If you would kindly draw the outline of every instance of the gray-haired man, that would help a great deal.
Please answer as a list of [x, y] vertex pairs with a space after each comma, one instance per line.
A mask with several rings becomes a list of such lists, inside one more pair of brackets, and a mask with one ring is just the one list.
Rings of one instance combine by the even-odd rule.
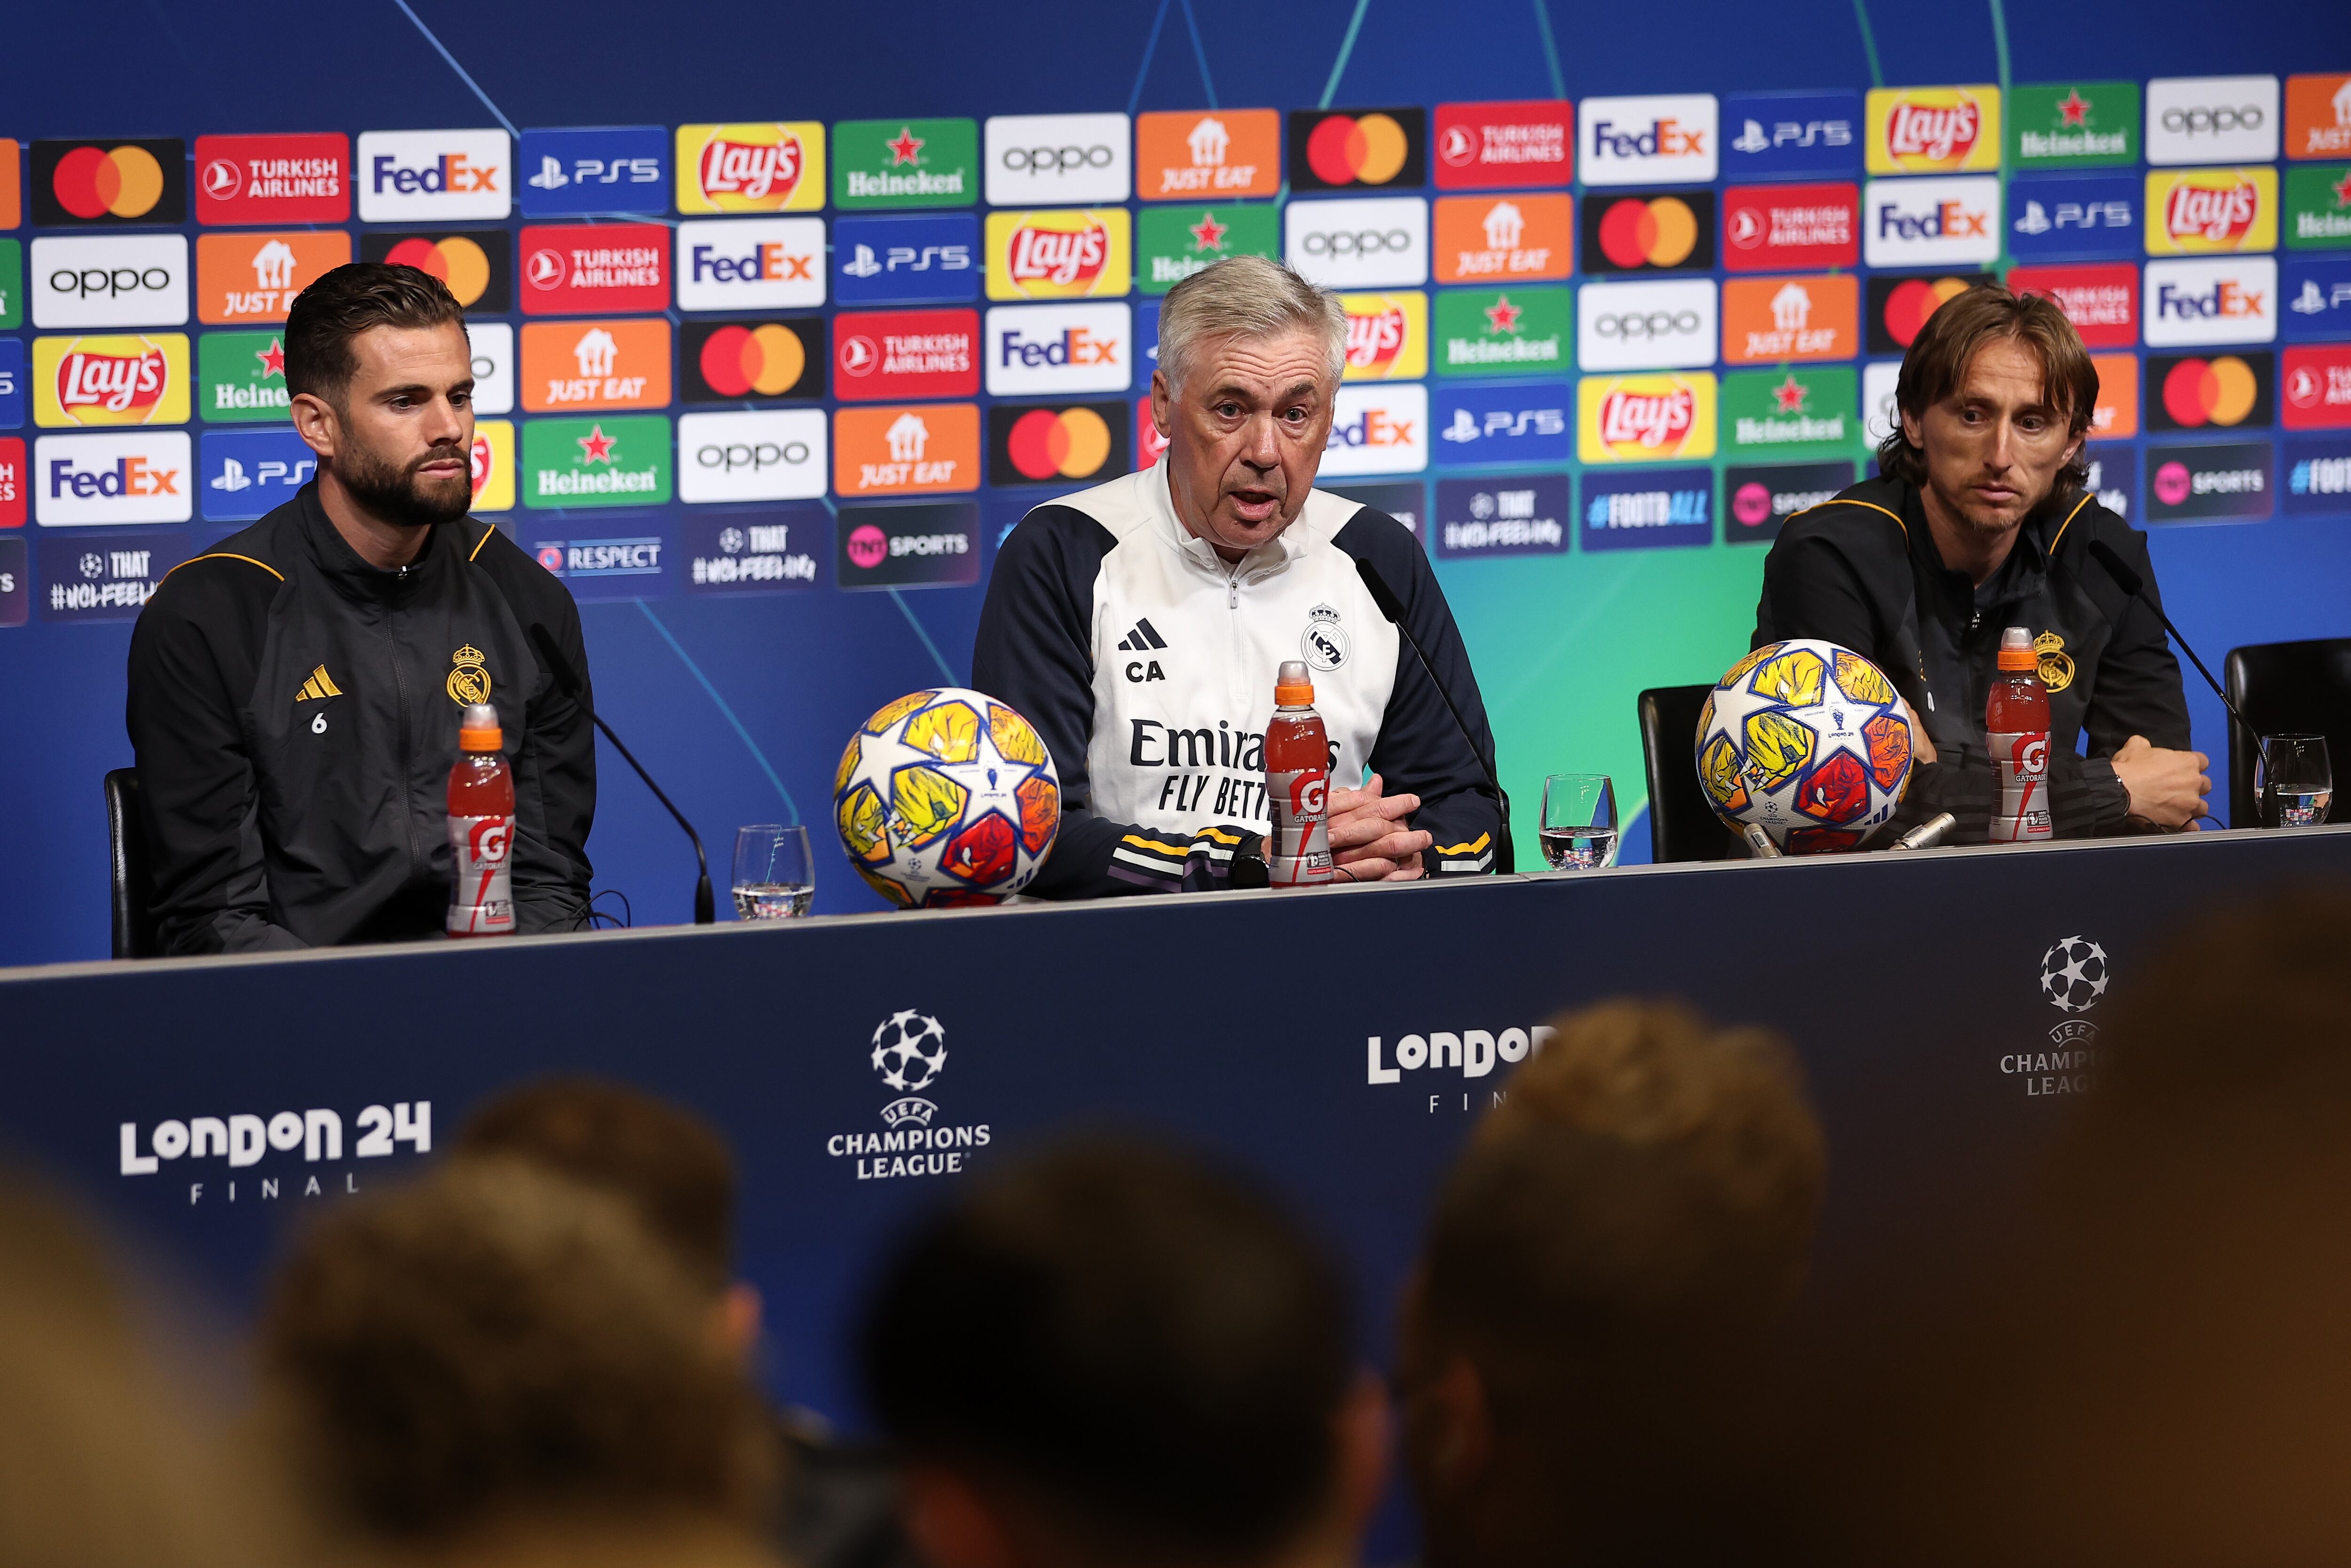
[[[1245, 256], [1219, 262], [1176, 285], [1163, 303], [1152, 413], [1167, 446], [1158, 465], [1030, 511], [998, 552], [972, 661], [974, 684], [1024, 713], [1045, 737], [1064, 789], [1061, 837], [1030, 893], [1063, 898], [1224, 887], [1235, 860], [1260, 859], [1267, 821], [1261, 748], [1280, 663], [1305, 658], [1332, 747], [1331, 839], [1342, 882], [1489, 872], [1502, 825], [1499, 803], [1482, 779], [1493, 744], [1466, 649], [1422, 548], [1394, 517], [1311, 486], [1328, 437], [1344, 357], [1345, 320], [1336, 299], [1275, 261]], [[1357, 570], [1367, 560], [1398, 599], [1428, 671], [1379, 611]], [[1476, 737], [1475, 757], [1445, 706], [1447, 695]]]

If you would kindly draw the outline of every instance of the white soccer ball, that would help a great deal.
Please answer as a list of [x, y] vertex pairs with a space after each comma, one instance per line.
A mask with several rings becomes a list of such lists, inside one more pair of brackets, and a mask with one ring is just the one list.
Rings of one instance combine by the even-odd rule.
[[2040, 983], [2048, 1001], [2065, 1013], [2085, 1012], [2095, 1006], [2105, 992], [2111, 977], [2107, 956], [2100, 945], [2077, 935], [2062, 938], [2045, 954]]
[[1754, 650], [1726, 673], [1702, 708], [1696, 737], [1696, 761], [1701, 785], [1718, 814], [1733, 826], [1756, 823], [1786, 852], [1798, 855], [1855, 851], [1889, 821], [1907, 787], [1912, 763], [1912, 736], [1899, 697], [1882, 670], [1857, 653], [1823, 640], [1787, 640]]

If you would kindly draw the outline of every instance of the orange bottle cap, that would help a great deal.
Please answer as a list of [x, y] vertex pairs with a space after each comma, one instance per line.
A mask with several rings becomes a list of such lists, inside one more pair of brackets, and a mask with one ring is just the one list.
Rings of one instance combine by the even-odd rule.
[[459, 737], [460, 749], [468, 752], [495, 752], [502, 749], [503, 738], [499, 718], [495, 707], [486, 704], [468, 705], [463, 711]]
[[1275, 695], [1278, 706], [1311, 706], [1314, 689], [1304, 661], [1284, 661], [1279, 667]]
[[1997, 668], [2003, 671], [2030, 671], [2038, 668], [2038, 653], [2029, 632], [2026, 628], [2011, 627], [2004, 630], [1997, 658]]

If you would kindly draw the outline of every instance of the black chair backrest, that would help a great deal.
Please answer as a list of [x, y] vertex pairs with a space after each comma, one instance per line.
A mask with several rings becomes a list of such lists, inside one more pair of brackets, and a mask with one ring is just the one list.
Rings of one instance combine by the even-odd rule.
[[1648, 793], [1653, 859], [1659, 862], [1728, 860], [1735, 856], [1734, 841], [1713, 810], [1699, 783], [1695, 760], [1697, 727], [1702, 707], [1714, 687], [1711, 684], [1648, 689], [1638, 694], [1637, 707]]
[[117, 768], [104, 775], [104, 789], [110, 847], [112, 947], [115, 959], [161, 956], [152, 917], [153, 891], [138, 777], [135, 768]]
[[[2260, 737], [2297, 732], [2325, 737], [2331, 762], [2338, 769], [2351, 761], [2351, 637], [2244, 646], [2232, 649], [2225, 658], [2223, 681], [2230, 696]], [[2231, 721], [2229, 751], [2230, 826], [2261, 826], [2255, 776], [2257, 737]]]

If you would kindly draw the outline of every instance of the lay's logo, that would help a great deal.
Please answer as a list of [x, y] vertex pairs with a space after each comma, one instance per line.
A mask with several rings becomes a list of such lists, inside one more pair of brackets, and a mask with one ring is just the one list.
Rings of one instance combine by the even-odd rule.
[[90, 427], [185, 423], [190, 417], [189, 340], [183, 334], [37, 339], [35, 347], [36, 423], [48, 427]]
[[1340, 295], [1347, 323], [1346, 348], [1343, 380], [1416, 380], [1427, 374], [1426, 296], [1415, 292]]
[[1587, 377], [1579, 384], [1579, 453], [1584, 463], [1641, 462], [1712, 456], [1716, 448], [1716, 379], [1710, 372]]
[[987, 215], [987, 297], [996, 299], [1061, 299], [1125, 295], [1131, 287], [1129, 213], [1123, 208], [994, 213]]
[[2150, 255], [2195, 255], [2274, 250], [2277, 241], [2278, 184], [2273, 167], [2252, 167], [2152, 172], [2147, 176], [2146, 245]]
[[680, 212], [692, 214], [759, 213], [819, 209], [825, 200], [824, 129], [820, 121], [684, 125], [676, 131], [677, 205]]
[[1999, 167], [2001, 142], [1999, 89], [1989, 86], [1872, 89], [1867, 98], [1867, 164], [1871, 172], [1886, 174], [1954, 172]]

